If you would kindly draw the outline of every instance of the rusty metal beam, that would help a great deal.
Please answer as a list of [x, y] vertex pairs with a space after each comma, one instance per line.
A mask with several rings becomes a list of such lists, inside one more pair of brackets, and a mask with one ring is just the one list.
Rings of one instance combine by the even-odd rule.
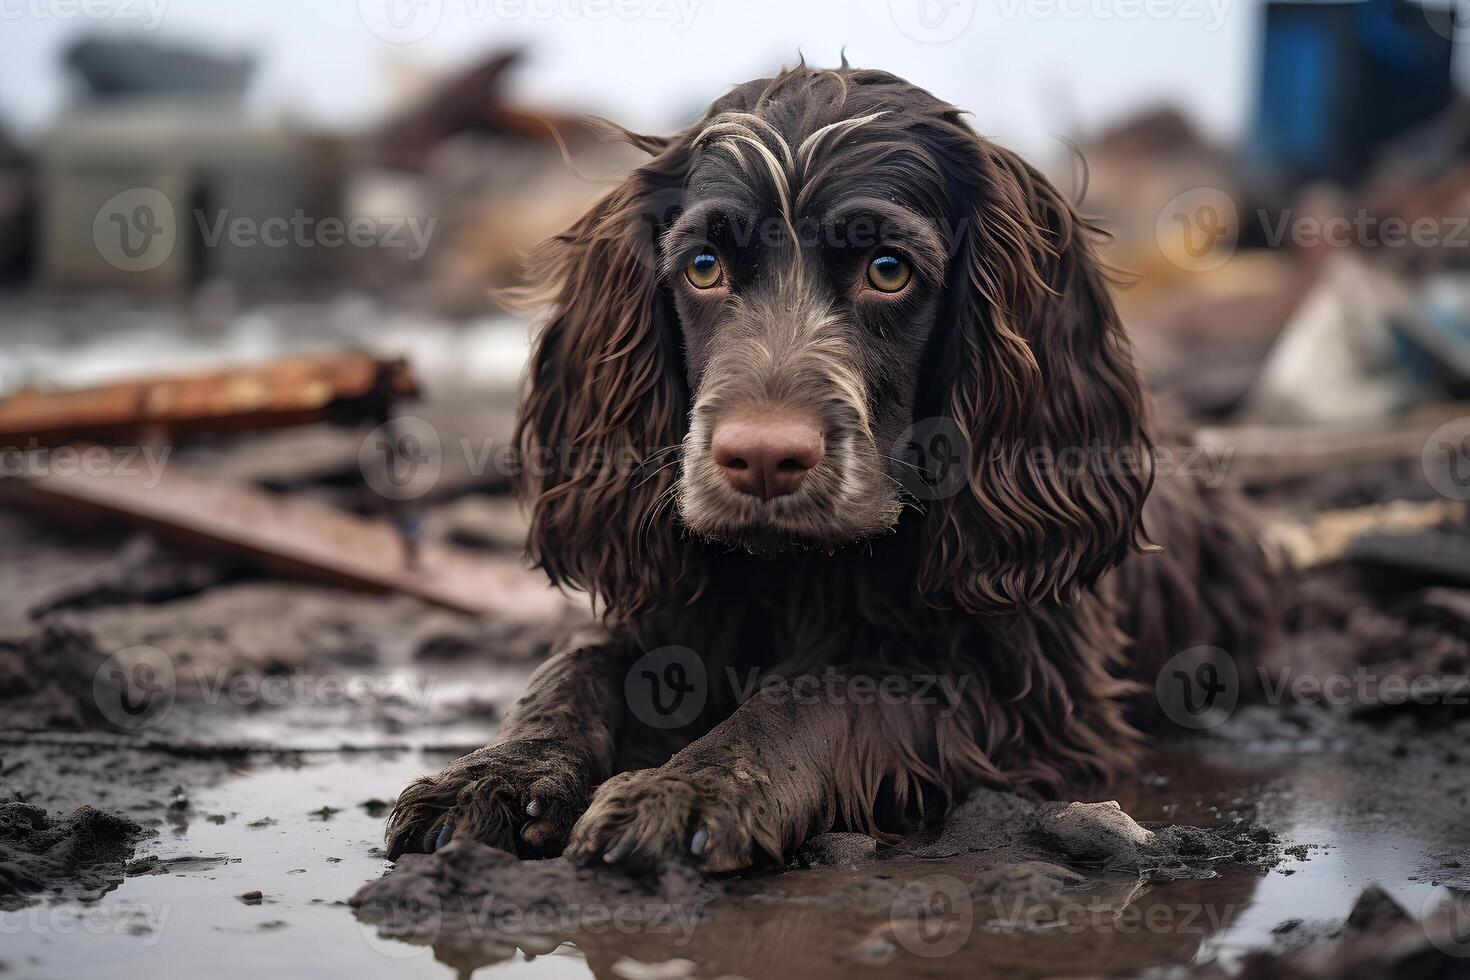
[[395, 399], [417, 397], [418, 387], [405, 360], [381, 360], [364, 353], [351, 352], [311, 357], [294, 357], [231, 370], [138, 380], [73, 391], [24, 391], [0, 400], [0, 447], [31, 448], [82, 442], [120, 445], [194, 434], [273, 428], [326, 420], [348, 422], [381, 417]]

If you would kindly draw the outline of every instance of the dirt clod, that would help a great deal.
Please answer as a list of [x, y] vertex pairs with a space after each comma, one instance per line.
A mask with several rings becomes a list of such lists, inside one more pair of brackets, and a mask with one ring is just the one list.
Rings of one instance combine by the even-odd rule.
[[89, 806], [82, 806], [65, 818], [53, 819], [40, 807], [18, 802], [0, 803], [0, 908], [15, 908], [25, 904], [24, 896], [43, 891], [53, 896], [94, 901], [124, 877], [126, 865], [145, 830], [131, 819]]

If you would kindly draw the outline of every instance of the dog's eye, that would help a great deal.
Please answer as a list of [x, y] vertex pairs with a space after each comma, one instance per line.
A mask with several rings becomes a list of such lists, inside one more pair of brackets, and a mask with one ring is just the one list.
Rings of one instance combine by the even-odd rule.
[[712, 254], [706, 252], [696, 255], [686, 268], [686, 276], [691, 285], [698, 289], [708, 289], [719, 284], [722, 278], [722, 267], [720, 261]]
[[909, 282], [911, 275], [911, 268], [908, 262], [896, 254], [884, 253], [872, 259], [867, 268], [867, 278], [870, 285], [881, 292], [894, 293], [903, 289]]

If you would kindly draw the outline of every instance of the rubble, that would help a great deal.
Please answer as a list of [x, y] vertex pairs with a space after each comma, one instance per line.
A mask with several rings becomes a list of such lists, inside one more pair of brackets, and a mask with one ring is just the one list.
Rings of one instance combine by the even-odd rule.
[[[1161, 395], [1160, 446], [1208, 451], [1263, 512], [1268, 543], [1290, 572], [1284, 642], [1261, 656], [1261, 696], [1187, 739], [1152, 735], [1146, 775], [1045, 802], [990, 787], [883, 840], [839, 826], [802, 844], [789, 865], [712, 878], [673, 864], [649, 880], [557, 859], [525, 862], [468, 839], [389, 867], [379, 841], [395, 792], [487, 740], [559, 633], [587, 617], [585, 598], [558, 594], [520, 560], [526, 523], [494, 454], [509, 447], [528, 324], [487, 314], [529, 245], [561, 230], [640, 159], [578, 116], [516, 97], [517, 50], [491, 51], [398, 103], [389, 117], [346, 136], [261, 117], [244, 104], [252, 60], [160, 45], [89, 40], [69, 60], [90, 91], [27, 147], [0, 142], [0, 277], [24, 275], [67, 296], [5, 300], [10, 357], [0, 369], [0, 448], [169, 451], [168, 465], [141, 477], [46, 472], [0, 482], [0, 910], [188, 905], [207, 957], [242, 935], [295, 953], [326, 938], [342, 971], [374, 974], [390, 959], [427, 950], [461, 974], [519, 956], [576, 955], [595, 976], [1068, 975], [1293, 978], [1461, 976], [1465, 959], [1467, 678], [1470, 674], [1470, 527], [1457, 466], [1470, 441], [1470, 298], [1463, 256], [1445, 243], [1394, 249], [1363, 241], [1305, 244], [1278, 220], [1429, 218], [1447, 225], [1470, 212], [1470, 102], [1449, 102], [1442, 18], [1391, 18], [1385, 0], [1269, 7], [1256, 116], [1243, 144], [1226, 147], [1167, 104], [1079, 137], [1090, 171], [1069, 185], [1115, 237], [1106, 257], [1142, 280], [1117, 294], [1151, 387]], [[246, 249], [181, 237], [155, 267], [134, 269], [106, 248], [93, 223], [120, 194], [130, 216], [143, 204], [197, 220], [200, 211], [419, 223], [422, 249]], [[442, 443], [435, 478], [399, 499], [375, 485], [367, 430], [392, 418], [397, 429], [422, 423]], [[38, 930], [13, 936], [0, 970], [75, 975], [73, 948]], [[1308, 34], [1342, 71], [1325, 87], [1281, 53]], [[1364, 52], [1388, 42], [1419, 45], [1403, 60]], [[101, 288], [170, 298], [125, 306]], [[141, 165], [156, 199], [134, 201]], [[1375, 31], [1326, 29], [1374, 17]]]
[[1433, 397], [1434, 389], [1399, 358], [1389, 320], [1409, 303], [1397, 279], [1350, 253], [1335, 257], [1316, 287], [1302, 302], [1271, 349], [1240, 412], [1241, 421], [1271, 425], [1372, 420], [1392, 416]]

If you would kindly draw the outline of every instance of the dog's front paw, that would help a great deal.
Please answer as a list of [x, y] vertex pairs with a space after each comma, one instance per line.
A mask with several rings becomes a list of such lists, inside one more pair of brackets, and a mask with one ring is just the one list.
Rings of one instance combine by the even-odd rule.
[[589, 807], [573, 827], [565, 853], [582, 863], [596, 861], [622, 865], [634, 871], [649, 871], [668, 860], [688, 862], [708, 872], [729, 872], [747, 867], [763, 854], [779, 861], [782, 857], [782, 838], [774, 807], [769, 804], [769, 781], [749, 778], [742, 779], [718, 770], [684, 771], [667, 767], [626, 772], [609, 779], [596, 790]]
[[590, 792], [587, 762], [558, 743], [542, 739], [527, 739], [494, 744], [455, 761], [438, 774], [420, 778], [400, 793], [387, 825], [388, 858], [395, 860], [404, 852], [430, 853], [454, 838], [471, 837], [508, 852], [528, 856], [555, 855], [564, 849], [569, 829], [586, 808]]

